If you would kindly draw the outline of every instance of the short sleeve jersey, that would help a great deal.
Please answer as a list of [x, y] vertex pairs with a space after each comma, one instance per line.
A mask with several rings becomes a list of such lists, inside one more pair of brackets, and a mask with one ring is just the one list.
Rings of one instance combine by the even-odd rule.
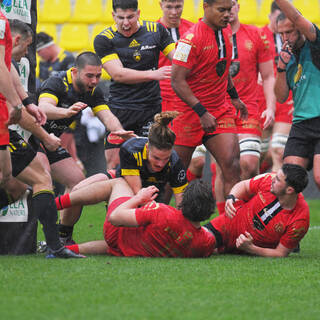
[[231, 28], [226, 28], [218, 31], [214, 31], [201, 20], [189, 29], [178, 42], [173, 61], [172, 63], [191, 70], [186, 80], [193, 93], [209, 111], [217, 111], [213, 114], [217, 117], [225, 111], [226, 107], [232, 107], [226, 100], [226, 95], [228, 75], [232, 54], [232, 47]]
[[[168, 31], [162, 25], [155, 22], [145, 21], [141, 21], [139, 30], [130, 37], [125, 37], [117, 31], [116, 25], [106, 29], [96, 36], [94, 43], [94, 47], [96, 52], [101, 59], [103, 64], [108, 61], [119, 59], [125, 68], [142, 71], [158, 69], [159, 55], [161, 50], [166, 55], [174, 49], [174, 43]], [[150, 81], [134, 84], [127, 84], [118, 82], [111, 79], [109, 99], [109, 105], [113, 108], [139, 110], [150, 109], [152, 106], [161, 104], [159, 81]]]
[[75, 58], [71, 52], [65, 50], [61, 50], [58, 56], [56, 61], [52, 62], [46, 61], [40, 61], [39, 66], [39, 78], [41, 82], [49, 78], [50, 76], [57, 75], [57, 72], [61, 71], [65, 71], [71, 68], [74, 64]]
[[[10, 72], [11, 64], [11, 58], [12, 44], [12, 40], [10, 28], [9, 23], [6, 17], [0, 11], [0, 45], [5, 47], [5, 54], [4, 58], [5, 60], [5, 64], [7, 67]], [[4, 101], [6, 100], [4, 96], [0, 93], [0, 100]]]
[[320, 106], [318, 102], [320, 98], [319, 82], [320, 76], [320, 31], [316, 25], [313, 26], [316, 28], [316, 40], [313, 42], [306, 40], [303, 46], [299, 51], [297, 55], [293, 54], [286, 68], [287, 70], [286, 74], [288, 86], [293, 92], [294, 109], [293, 116], [293, 122], [298, 122], [304, 120], [315, 118], [320, 116]]
[[[68, 108], [75, 103], [80, 101], [87, 104], [95, 114], [100, 111], [109, 109], [106, 103], [106, 99], [101, 88], [97, 87], [90, 92], [82, 93], [75, 91], [73, 84], [71, 73], [71, 68], [67, 71], [60, 72], [57, 76], [53, 76], [44, 81], [41, 86], [38, 93], [38, 98], [48, 97], [56, 101], [58, 108]], [[78, 114], [70, 118], [54, 120], [48, 120], [44, 126], [47, 132], [52, 133], [59, 137], [71, 124], [74, 121], [80, 116], [80, 112]]]
[[159, 172], [151, 172], [148, 167], [147, 150], [148, 138], [132, 138], [123, 144], [120, 149], [120, 166], [117, 173], [118, 176], [140, 176], [143, 188], [154, 184], [159, 190], [159, 194], [157, 201], [161, 202], [166, 184], [168, 181], [172, 189], [175, 194], [183, 192], [188, 183], [187, 181], [185, 169], [177, 153], [173, 150], [169, 160], [165, 167]]
[[[224, 244], [226, 251], [233, 251], [236, 247], [236, 240], [239, 235], [247, 231], [254, 237], [254, 244], [261, 247], [274, 248], [280, 243], [285, 247], [289, 249], [294, 249], [307, 232], [309, 227], [309, 208], [302, 194], [300, 193], [297, 200], [296, 205], [292, 210], [287, 210], [282, 208], [277, 197], [270, 192], [272, 178], [273, 174], [268, 173], [251, 179], [250, 184], [250, 191], [255, 194], [248, 202], [244, 203], [241, 201], [235, 203], [237, 210], [236, 216], [232, 219], [223, 216], [225, 220], [225, 226], [222, 228], [217, 225], [215, 228], [221, 231]], [[211, 222], [214, 227], [215, 225], [214, 218]]]
[[257, 84], [259, 68], [259, 64], [265, 62], [272, 60], [272, 57], [269, 43], [264, 37], [261, 32], [257, 27], [249, 25], [241, 24], [239, 30], [232, 36], [233, 44], [233, 58], [230, 69], [230, 73], [234, 84], [241, 99], [246, 105], [250, 113], [258, 113], [257, 92]]
[[[180, 37], [184, 35], [184, 34], [194, 23], [184, 19], [180, 19], [180, 24], [178, 28], [167, 28], [173, 40], [176, 42], [180, 39]], [[160, 80], [161, 97], [165, 100], [170, 100], [170, 101], [179, 99], [173, 90], [171, 86], [171, 81], [170, 79]], [[164, 54], [160, 53], [159, 64], [159, 68], [164, 66], [168, 66], [172, 65], [172, 63]], [[160, 20], [157, 21], [160, 23]]]
[[134, 228], [121, 227], [118, 236], [118, 245], [124, 256], [164, 257], [206, 257], [212, 255], [215, 245], [215, 240], [214, 236], [203, 228], [197, 228], [191, 224], [191, 222], [185, 218], [180, 211], [170, 206], [159, 203], [153, 202], [135, 210], [136, 219], [140, 227]]

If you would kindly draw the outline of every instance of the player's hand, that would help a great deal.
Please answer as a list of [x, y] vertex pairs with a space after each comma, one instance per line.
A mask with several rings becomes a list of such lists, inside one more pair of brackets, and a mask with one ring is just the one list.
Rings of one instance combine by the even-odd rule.
[[77, 114], [87, 107], [88, 105], [82, 102], [77, 102], [75, 103], [67, 109], [66, 110], [66, 118], [70, 118], [75, 115]]
[[291, 58], [292, 54], [292, 49], [288, 41], [285, 41], [282, 46], [282, 48], [280, 54], [279, 53], [278, 67], [282, 69], [285, 69]]
[[253, 238], [250, 233], [246, 231], [245, 234], [240, 234], [240, 235], [236, 240], [236, 247], [241, 250], [248, 252], [250, 252], [250, 249], [253, 245]]
[[30, 115], [32, 115], [36, 120], [36, 121], [39, 125], [43, 125], [46, 123], [47, 119], [47, 117], [43, 110], [41, 109], [36, 105], [32, 103], [26, 106], [26, 109]]
[[152, 201], [158, 196], [159, 189], [157, 187], [153, 186], [148, 186], [150, 187], [140, 189], [136, 195], [134, 196], [137, 198], [138, 198], [140, 204], [143, 205]]
[[237, 116], [238, 116], [240, 112], [240, 118], [243, 120], [247, 120], [248, 118], [248, 111], [246, 106], [242, 101], [242, 100], [238, 98], [236, 99], [231, 99], [231, 101], [233, 105], [237, 111]]
[[128, 131], [123, 129], [123, 130], [112, 131], [108, 136], [107, 139], [108, 142], [112, 144], [120, 144], [129, 139], [138, 136], [133, 132], [135, 131]]
[[170, 79], [171, 77], [171, 66], [164, 66], [158, 69], [153, 71], [153, 80], [161, 80]]
[[261, 118], [265, 118], [265, 120], [263, 124], [263, 128], [264, 130], [272, 126], [274, 122], [275, 116], [274, 111], [269, 109], [267, 109], [263, 111], [261, 115]]
[[207, 132], [212, 132], [216, 130], [217, 122], [215, 117], [208, 112], [205, 112], [200, 118], [200, 122], [204, 131]]
[[18, 123], [20, 121], [22, 113], [22, 109], [19, 110], [19, 109], [13, 107], [12, 109], [12, 106], [9, 110], [9, 118], [7, 123], [8, 127], [9, 125]]
[[48, 134], [46, 139], [43, 142], [43, 143], [48, 150], [52, 152], [58, 149], [61, 145], [61, 139], [57, 137], [52, 133]]
[[233, 204], [234, 204], [234, 203], [233, 199], [227, 199], [225, 202], [225, 212], [226, 216], [230, 218], [231, 220], [236, 214], [236, 209]]

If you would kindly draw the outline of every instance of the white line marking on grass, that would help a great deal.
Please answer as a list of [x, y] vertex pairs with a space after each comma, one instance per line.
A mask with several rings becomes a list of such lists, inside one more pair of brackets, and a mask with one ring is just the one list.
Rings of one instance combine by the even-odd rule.
[[319, 230], [320, 228], [320, 226], [312, 226], [308, 229], [311, 230]]

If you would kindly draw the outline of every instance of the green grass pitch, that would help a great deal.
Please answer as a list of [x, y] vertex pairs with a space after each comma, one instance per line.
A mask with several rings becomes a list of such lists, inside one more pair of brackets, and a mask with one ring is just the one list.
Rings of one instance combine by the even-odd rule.
[[[178, 259], [122, 258], [103, 256], [92, 256], [85, 259], [73, 260], [45, 259], [44, 255], [18, 256], [0, 256], [0, 319], [33, 319], [78, 319], [131, 319], [282, 319], [320, 319], [320, 201], [309, 201], [311, 212], [311, 229], [301, 243], [301, 252], [284, 259], [273, 259], [245, 256], [217, 256], [205, 259]], [[104, 205], [86, 207], [80, 220], [75, 229], [75, 240], [79, 242], [102, 239], [102, 226], [105, 215]], [[38, 239], [44, 239], [41, 231]]]

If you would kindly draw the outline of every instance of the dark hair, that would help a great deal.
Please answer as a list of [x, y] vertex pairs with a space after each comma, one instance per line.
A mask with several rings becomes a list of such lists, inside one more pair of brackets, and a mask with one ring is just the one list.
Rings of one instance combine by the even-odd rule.
[[82, 69], [87, 65], [97, 66], [101, 66], [102, 64], [101, 60], [97, 55], [96, 53], [90, 51], [86, 51], [81, 53], [76, 57], [75, 62], [75, 66], [76, 68], [81, 70]]
[[151, 145], [161, 150], [166, 149], [172, 149], [175, 141], [176, 137], [175, 133], [167, 126], [173, 119], [177, 117], [179, 113], [175, 111], [167, 111], [165, 112], [159, 113], [154, 116], [154, 122], [151, 126], [149, 130], [148, 138], [150, 147]]
[[293, 164], [285, 164], [282, 166], [282, 170], [285, 176], [286, 176], [285, 180], [288, 186], [290, 186], [294, 189], [296, 193], [299, 193], [303, 191], [306, 187], [308, 183], [308, 176], [307, 172], [304, 168], [299, 165]]
[[210, 5], [211, 5], [217, 1], [215, 0], [203, 0], [203, 2], [205, 2], [209, 4]]
[[181, 210], [184, 217], [194, 222], [200, 222], [209, 219], [214, 212], [215, 206], [215, 202], [210, 184], [206, 182], [201, 179], [195, 179], [189, 183], [185, 190], [183, 194], [182, 200], [178, 208]]
[[287, 17], [282, 11], [278, 16], [276, 20], [277, 25], [280, 21], [283, 21], [287, 19]]
[[31, 36], [31, 37], [33, 36], [33, 32], [31, 28], [25, 23], [19, 20], [15, 19], [9, 19], [9, 23], [10, 27], [12, 33], [18, 33], [23, 37], [21, 38], [25, 39]]
[[[138, 8], [138, 1], [136, 0], [113, 0], [113, 11], [115, 12], [117, 8], [124, 10], [128, 9], [132, 9], [136, 11]], [[109, 1], [111, 0], [107, 0]]]
[[280, 7], [279, 7], [275, 1], [274, 0], [271, 4], [270, 12], [272, 13], [276, 11], [276, 10], [280, 10], [281, 11]]

